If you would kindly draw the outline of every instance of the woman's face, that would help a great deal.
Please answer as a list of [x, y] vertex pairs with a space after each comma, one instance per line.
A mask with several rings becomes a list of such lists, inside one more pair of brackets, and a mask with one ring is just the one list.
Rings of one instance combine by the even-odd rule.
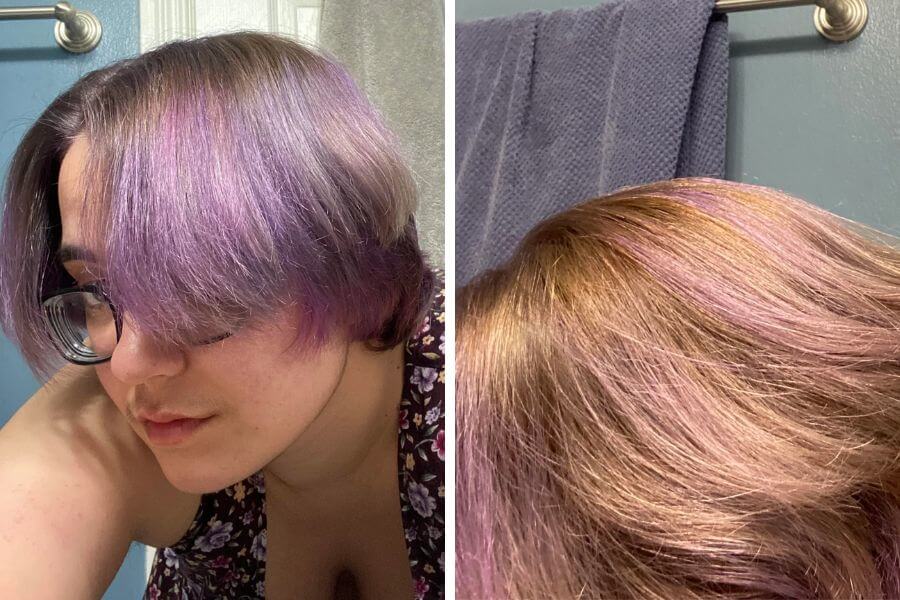
[[[221, 341], [184, 350], [154, 347], [149, 339], [133, 329], [125, 313], [121, 336], [110, 361], [86, 368], [95, 368], [100, 382], [116, 406], [156, 456], [165, 475], [176, 488], [189, 493], [202, 493], [219, 490], [260, 470], [298, 439], [329, 401], [342, 376], [349, 344], [336, 338], [317, 351], [300, 357], [286, 352], [300, 323], [296, 311], [283, 310], [265, 326], [239, 331]], [[80, 200], [83, 188], [80, 179], [89, 147], [85, 137], [78, 137], [64, 157], [59, 176], [59, 201], [63, 232], [62, 243], [83, 246], [80, 225]], [[212, 417], [187, 438], [175, 444], [154, 444], [137, 415], [141, 413], [174, 413], [196, 418]], [[76, 259], [63, 265], [81, 286], [95, 280], [96, 267]]]

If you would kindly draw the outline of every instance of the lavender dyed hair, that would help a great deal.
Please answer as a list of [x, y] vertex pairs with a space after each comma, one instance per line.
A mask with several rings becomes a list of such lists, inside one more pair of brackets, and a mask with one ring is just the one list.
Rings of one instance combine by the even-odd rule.
[[434, 275], [419, 248], [415, 224], [416, 188], [395, 141], [375, 109], [338, 62], [288, 39], [269, 34], [242, 32], [174, 42], [87, 74], [54, 101], [27, 132], [11, 160], [0, 239], [0, 294], [3, 331], [18, 345], [35, 374], [46, 378], [59, 363], [38, 305], [41, 294], [59, 288], [67, 278], [55, 256], [61, 237], [57, 182], [62, 157], [78, 135], [86, 135], [90, 148], [84, 179], [82, 229], [87, 246], [99, 250], [105, 287], [115, 305], [128, 314], [135, 327], [165, 344], [185, 345], [207, 331], [230, 331], [262, 321], [272, 310], [295, 302], [304, 315], [296, 343], [308, 349], [321, 343], [338, 327], [375, 349], [392, 347], [413, 334], [424, 315], [433, 291]]
[[532, 230], [507, 265], [482, 275], [460, 291], [457, 302], [457, 598], [786, 598], [900, 598], [900, 247], [898, 240], [774, 189], [706, 178], [685, 178], [625, 188], [552, 217]]

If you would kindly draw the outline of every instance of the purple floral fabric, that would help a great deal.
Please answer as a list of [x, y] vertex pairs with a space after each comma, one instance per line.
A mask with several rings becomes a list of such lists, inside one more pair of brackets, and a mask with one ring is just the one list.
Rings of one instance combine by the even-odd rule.
[[405, 371], [406, 385], [400, 405], [399, 424], [399, 478], [402, 512], [416, 599], [444, 598], [444, 462], [445, 458], [444, 435], [444, 389], [445, 377], [444, 364], [445, 342], [444, 281], [439, 271], [436, 286], [438, 290], [431, 308], [418, 332], [407, 344]]
[[[444, 410], [445, 294], [443, 272], [437, 270], [435, 298], [419, 330], [406, 344], [404, 388], [400, 404], [398, 435], [398, 478], [402, 515], [409, 558], [412, 596], [418, 600], [444, 598]], [[252, 600], [265, 599], [266, 531], [264, 473], [259, 472], [219, 492], [204, 495], [192, 524], [182, 539], [174, 545], [157, 549], [143, 600], [204, 600], [225, 598]]]

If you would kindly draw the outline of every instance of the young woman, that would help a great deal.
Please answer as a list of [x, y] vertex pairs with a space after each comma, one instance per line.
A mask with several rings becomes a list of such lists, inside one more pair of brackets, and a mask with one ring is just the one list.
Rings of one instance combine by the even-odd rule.
[[457, 598], [466, 598], [785, 598], [871, 599], [900, 597], [900, 251], [897, 241], [773, 189], [705, 178], [684, 178], [625, 188], [557, 214], [532, 230], [506, 265], [475, 280], [457, 296]]
[[159, 547], [146, 593], [147, 598], [435, 598], [443, 596], [443, 286], [441, 272], [429, 268], [416, 240], [414, 184], [391, 135], [365, 97], [338, 63], [289, 40], [261, 33], [238, 33], [177, 42], [90, 73], [54, 101], [24, 137], [11, 162], [0, 241], [0, 294], [4, 329], [40, 378], [54, 377], [0, 430], [0, 532], [1, 596], [18, 598], [99, 597], [109, 584], [132, 540]]

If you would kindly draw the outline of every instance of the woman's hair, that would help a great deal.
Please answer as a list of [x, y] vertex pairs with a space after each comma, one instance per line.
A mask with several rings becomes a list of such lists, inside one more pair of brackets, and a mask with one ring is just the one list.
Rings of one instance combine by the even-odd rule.
[[459, 598], [897, 598], [900, 593], [900, 253], [895, 239], [773, 189], [707, 178], [684, 178], [625, 188], [549, 218], [530, 232], [508, 264], [484, 274], [460, 291], [457, 302], [457, 583]]
[[89, 247], [100, 248], [104, 287], [119, 310], [128, 312], [135, 326], [165, 344], [185, 344], [201, 333], [231, 331], [290, 302], [305, 314], [296, 339], [310, 349], [323, 342], [336, 326], [375, 348], [392, 347], [415, 332], [431, 298], [435, 278], [418, 245], [414, 216], [416, 198], [414, 181], [380, 115], [338, 62], [290, 40], [271, 34], [244, 32], [173, 42], [90, 73], [53, 101], [26, 133], [12, 159], [5, 194], [6, 207], [0, 232], [0, 315], [5, 333], [19, 346], [35, 374], [48, 375], [58, 354], [46, 332], [39, 304], [42, 294], [59, 288], [67, 279], [55, 255], [61, 236], [57, 181], [62, 157], [78, 135], [86, 136], [90, 149], [84, 179], [82, 226]]

